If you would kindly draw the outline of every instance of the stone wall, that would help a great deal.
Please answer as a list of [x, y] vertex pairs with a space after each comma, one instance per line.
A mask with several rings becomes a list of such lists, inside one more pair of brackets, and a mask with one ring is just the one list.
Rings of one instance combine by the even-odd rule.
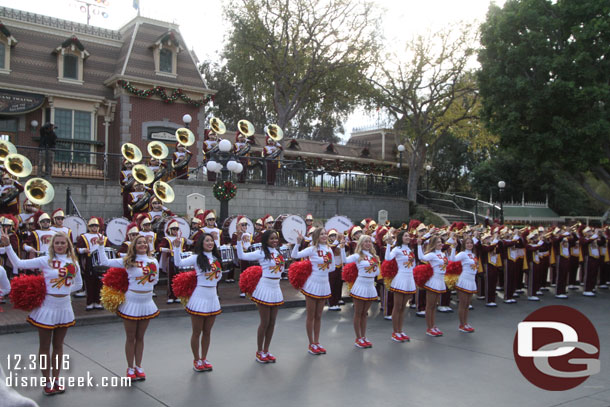
[[[280, 214], [299, 214], [303, 216], [307, 213], [312, 213], [316, 219], [326, 219], [338, 214], [346, 216], [356, 222], [368, 216], [377, 219], [377, 212], [382, 209], [388, 210], [388, 220], [406, 220], [408, 216], [408, 199], [390, 197], [311, 192], [304, 189], [272, 187], [253, 184], [238, 184], [238, 194], [229, 204], [229, 215], [244, 214], [251, 218], [258, 218], [268, 213], [275, 217]], [[55, 188], [55, 201], [43, 209], [49, 212], [58, 207], [66, 208], [66, 191], [69, 186], [74, 201], [83, 217], [87, 218], [94, 215], [101, 216], [105, 219], [122, 216], [122, 202], [118, 183], [78, 179], [71, 180], [54, 178], [51, 181]], [[202, 181], [180, 181], [172, 183], [176, 196], [175, 201], [167, 205], [175, 214], [186, 215], [186, 195], [193, 193], [204, 194], [207, 209], [214, 209], [219, 214], [220, 204], [213, 196], [211, 183]]]

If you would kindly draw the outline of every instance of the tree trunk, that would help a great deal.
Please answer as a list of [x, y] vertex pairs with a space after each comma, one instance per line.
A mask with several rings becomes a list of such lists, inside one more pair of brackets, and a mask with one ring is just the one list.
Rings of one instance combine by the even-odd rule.
[[407, 198], [411, 201], [416, 202], [417, 198], [418, 183], [421, 173], [423, 166], [425, 155], [425, 147], [421, 147], [417, 146], [414, 152], [411, 153], [408, 157], [409, 170]]

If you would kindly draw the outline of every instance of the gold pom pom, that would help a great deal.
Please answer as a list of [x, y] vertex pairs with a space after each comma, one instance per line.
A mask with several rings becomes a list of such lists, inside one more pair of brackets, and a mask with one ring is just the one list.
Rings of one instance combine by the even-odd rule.
[[190, 298], [191, 297], [178, 297], [181, 303], [185, 308], [187, 304]]
[[120, 305], [125, 301], [125, 294], [120, 291], [104, 285], [101, 290], [101, 302], [104, 308], [109, 311], [115, 313]]
[[389, 290], [391, 286], [391, 284], [393, 280], [394, 279], [388, 278], [384, 278], [384, 284], [386, 289]]
[[448, 289], [450, 290], [454, 290], [457, 282], [459, 279], [459, 275], [453, 275], [445, 274], [444, 279]]

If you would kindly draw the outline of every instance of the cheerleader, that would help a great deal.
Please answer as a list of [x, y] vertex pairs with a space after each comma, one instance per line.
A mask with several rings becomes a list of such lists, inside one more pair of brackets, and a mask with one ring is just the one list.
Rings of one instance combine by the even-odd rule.
[[[100, 277], [94, 270], [92, 258], [92, 253], [97, 245], [106, 246], [108, 242], [106, 237], [100, 234], [100, 228], [103, 224], [102, 218], [91, 217], [87, 225], [88, 232], [80, 235], [77, 239], [76, 244], [76, 252], [80, 255], [82, 268], [85, 279], [85, 284], [87, 296], [86, 303], [86, 311], [90, 311], [94, 309], [103, 310], [100, 298], [100, 292], [102, 285]], [[100, 241], [97, 240], [102, 236]]]
[[[7, 276], [6, 269], [5, 271], [4, 267], [0, 266], [0, 304], [4, 304], [5, 302], [4, 297], [10, 293], [11, 289], [10, 281], [9, 280]], [[4, 250], [6, 249], [1, 249]]]
[[242, 233], [238, 233], [237, 253], [240, 260], [258, 262], [262, 269], [262, 275], [250, 299], [258, 305], [260, 320], [257, 335], [257, 344], [256, 361], [260, 363], [276, 363], [276, 358], [268, 351], [273, 334], [279, 306], [284, 303], [282, 292], [280, 288], [280, 276], [283, 271], [285, 262], [283, 257], [278, 250], [279, 244], [279, 234], [273, 230], [265, 230], [262, 235], [260, 249], [250, 253], [244, 253], [242, 237]]
[[435, 326], [435, 316], [436, 306], [439, 299], [440, 295], [446, 292], [446, 285], [444, 280], [444, 276], [448, 262], [447, 256], [442, 251], [443, 243], [440, 237], [435, 235], [431, 237], [428, 243], [425, 254], [422, 249], [421, 244], [421, 239], [418, 240], [418, 259], [428, 263], [433, 269], [433, 276], [425, 283], [426, 295], [426, 305], [425, 314], [427, 326], [426, 334], [435, 337], [439, 337], [443, 335], [442, 331]]
[[[63, 357], [63, 345], [68, 327], [73, 326], [75, 321], [70, 294], [82, 288], [82, 281], [77, 259], [70, 239], [65, 234], [60, 232], [52, 237], [47, 255], [27, 260], [19, 259], [11, 246], [7, 235], [2, 235], [1, 244], [6, 247], [7, 254], [12, 264], [21, 269], [40, 269], [45, 280], [46, 292], [43, 304], [36, 308], [29, 314], [27, 321], [38, 328], [39, 340], [39, 358], [45, 358], [49, 361], [61, 361]], [[47, 382], [43, 392], [46, 396], [65, 392], [65, 388], [59, 385], [58, 381], [61, 367], [60, 363], [51, 363], [52, 367], [48, 366], [41, 370]], [[49, 351], [53, 343], [53, 352]]]
[[146, 237], [138, 236], [130, 244], [126, 256], [121, 259], [108, 259], [102, 246], [96, 246], [101, 266], [125, 268], [128, 278], [128, 290], [125, 294], [125, 301], [118, 307], [117, 314], [123, 319], [126, 336], [125, 352], [128, 367], [126, 377], [135, 380], [146, 380], [146, 375], [141, 367], [144, 347], [144, 335], [151, 319], [159, 315], [159, 311], [153, 300], [153, 289], [159, 278], [158, 272], [159, 266], [157, 261], [152, 255]]
[[305, 294], [306, 302], [306, 327], [309, 344], [308, 352], [313, 355], [326, 354], [326, 349], [320, 345], [319, 340], [321, 324], [321, 319], [326, 299], [331, 298], [331, 292], [329, 280], [329, 273], [335, 270], [334, 256], [332, 250], [328, 245], [328, 236], [325, 228], [317, 227], [312, 234], [312, 242], [310, 246], [299, 252], [299, 245], [305, 240], [299, 232], [297, 238], [297, 245], [294, 245], [292, 252], [292, 259], [308, 258], [312, 266], [312, 272], [301, 289], [301, 293]]
[[[191, 315], [192, 332], [191, 339], [191, 349], [194, 357], [193, 368], [197, 372], [213, 370], [212, 366], [207, 359], [207, 355], [211, 339], [211, 331], [217, 315], [221, 313], [221, 309], [217, 292], [217, 284], [222, 276], [221, 256], [211, 234], [206, 233], [197, 240], [195, 247], [195, 254], [183, 259], [180, 255], [180, 246], [182, 239], [176, 239], [172, 242], [174, 247], [173, 258], [176, 267], [194, 267], [197, 277], [197, 286], [185, 307], [186, 311]], [[201, 353], [198, 349], [201, 343]]]
[[167, 227], [168, 235], [161, 239], [158, 246], [158, 250], [161, 254], [161, 262], [163, 269], [167, 274], [167, 285], [168, 283], [167, 293], [168, 297], [166, 303], [168, 304], [181, 302], [175, 295], [172, 288], [173, 279], [179, 273], [175, 266], [176, 260], [172, 259], [176, 250], [181, 254], [186, 245], [186, 239], [178, 236], [180, 230], [178, 221], [171, 219]]
[[398, 271], [391, 284], [389, 289], [393, 294], [392, 322], [393, 326], [392, 340], [396, 342], [406, 342], [411, 340], [403, 331], [403, 326], [404, 312], [408, 298], [412, 295], [416, 293], [416, 287], [413, 275], [413, 269], [415, 266], [415, 253], [410, 249], [411, 238], [407, 230], [401, 230], [396, 239], [396, 245], [393, 249], [389, 242], [392, 239], [391, 234], [386, 234], [386, 246], [385, 261], [396, 260], [398, 267]]
[[460, 332], [470, 333], [474, 332], [474, 328], [468, 323], [468, 315], [469, 307], [473, 294], [477, 292], [475, 277], [481, 269], [481, 265], [477, 256], [473, 253], [474, 243], [472, 237], [465, 237], [463, 243], [465, 250], [457, 254], [455, 246], [452, 247], [451, 256], [451, 261], [461, 262], [462, 268], [462, 272], [456, 284], [456, 289], [458, 293], [459, 305], [458, 303], [459, 329]]
[[375, 287], [375, 278], [380, 274], [379, 265], [379, 258], [376, 254], [372, 238], [368, 235], [363, 235], [359, 238], [353, 254], [347, 257], [345, 253], [345, 247], [343, 239], [341, 243], [341, 256], [343, 264], [356, 263], [358, 270], [358, 276], [351, 289], [350, 295], [353, 299], [354, 305], [354, 315], [353, 324], [356, 336], [355, 346], [359, 348], [372, 348], [372, 343], [366, 339], [367, 314], [372, 302], [377, 300], [378, 296]]

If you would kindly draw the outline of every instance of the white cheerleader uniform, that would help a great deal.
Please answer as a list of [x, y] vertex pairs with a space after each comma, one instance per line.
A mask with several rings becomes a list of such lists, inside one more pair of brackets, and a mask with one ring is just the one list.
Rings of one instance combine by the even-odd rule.
[[444, 279], [444, 277], [448, 263], [448, 258], [442, 251], [436, 250], [427, 254], [424, 254], [420, 244], [418, 246], [418, 252], [419, 260], [427, 262], [433, 269], [433, 276], [426, 282], [425, 287], [426, 289], [436, 293], [446, 293], [446, 285]]
[[192, 255], [187, 258], [181, 259], [181, 252], [179, 247], [174, 247], [174, 265], [179, 268], [186, 267], [192, 267], [195, 269], [197, 278], [197, 285], [185, 307], [187, 313], [204, 317], [217, 315], [221, 313], [221, 308], [217, 292], [217, 284], [222, 276], [222, 267], [220, 262], [209, 252], [204, 252], [211, 267], [209, 271], [202, 270], [197, 263], [198, 255]]
[[4, 267], [0, 266], [0, 299], [9, 294], [11, 290], [11, 286], [7, 276], [6, 271]]
[[378, 257], [374, 256], [369, 252], [364, 250], [362, 252], [362, 259], [360, 259], [360, 255], [356, 253], [346, 257], [345, 248], [341, 248], [341, 255], [343, 264], [356, 263], [358, 271], [358, 275], [350, 291], [350, 296], [354, 298], [366, 301], [374, 301], [379, 297], [375, 288], [375, 279], [380, 273]]
[[456, 284], [456, 289], [466, 293], [473, 294], [477, 292], [477, 287], [475, 279], [479, 266], [479, 259], [469, 250], [462, 251], [456, 255], [455, 250], [453, 246], [451, 254], [452, 261], [459, 261], [462, 265], [462, 272]]
[[395, 292], [403, 294], [416, 294], [416, 286], [413, 275], [413, 270], [415, 266], [415, 256], [413, 251], [407, 246], [403, 245], [395, 247], [392, 250], [390, 245], [386, 245], [385, 261], [396, 260], [398, 267], [398, 271], [396, 275], [393, 279], [389, 290]]
[[277, 249], [269, 247], [271, 259], [266, 259], [262, 248], [250, 253], [244, 253], [241, 240], [237, 244], [237, 250], [238, 258], [245, 261], [258, 262], [262, 269], [262, 275], [254, 291], [251, 296], [252, 301], [262, 305], [273, 306], [279, 306], [284, 303], [283, 296], [280, 286], [280, 280], [281, 274], [284, 270], [285, 261], [283, 257]]
[[[128, 277], [128, 290], [125, 294], [125, 301], [117, 308], [117, 314], [124, 319], [135, 320], [145, 320], [154, 318], [159, 315], [159, 311], [152, 298], [154, 285], [158, 282], [159, 276], [159, 266], [156, 259], [145, 255], [136, 255], [135, 260], [136, 266], [127, 268], [126, 270]], [[103, 246], [98, 246], [97, 249], [101, 266], [124, 268], [124, 258], [116, 259], [108, 259]], [[144, 292], [134, 292], [136, 291], [146, 291]]]
[[[13, 265], [20, 269], [41, 269], [45, 280], [46, 294], [43, 303], [29, 314], [27, 321], [36, 327], [50, 329], [69, 327], [75, 325], [75, 319], [70, 294], [81, 289], [82, 285], [82, 280], [79, 266], [69, 256], [56, 254], [49, 265], [49, 256], [47, 255], [27, 260], [19, 259], [10, 245], [5, 249], [8, 257]], [[53, 295], [63, 295], [58, 297]]]
[[292, 258], [296, 259], [308, 257], [312, 265], [312, 272], [300, 291], [306, 296], [316, 299], [325, 299], [330, 298], [331, 294], [329, 279], [329, 273], [335, 270], [335, 264], [333, 252], [327, 245], [319, 245], [316, 247], [310, 246], [301, 251], [298, 250], [298, 246], [294, 245], [292, 252]]

